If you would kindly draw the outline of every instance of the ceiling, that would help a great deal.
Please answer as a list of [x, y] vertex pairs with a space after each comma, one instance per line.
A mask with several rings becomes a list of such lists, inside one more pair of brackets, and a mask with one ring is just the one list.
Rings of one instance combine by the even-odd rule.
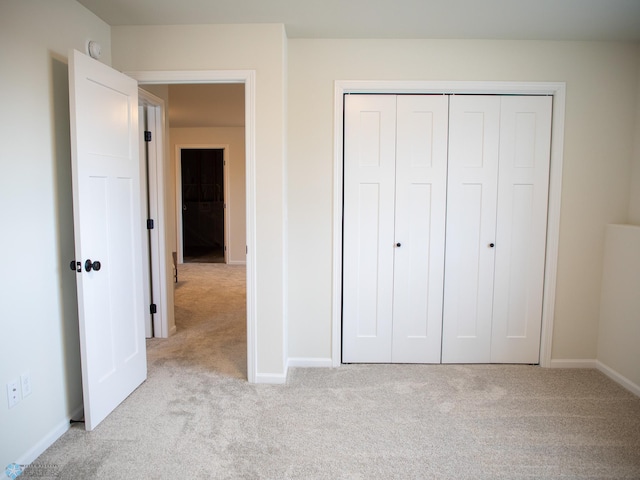
[[234, 24], [241, 23], [276, 23], [285, 25], [288, 38], [392, 38], [562, 40], [640, 41], [640, 0], [77, 0], [111, 26], [134, 25]]

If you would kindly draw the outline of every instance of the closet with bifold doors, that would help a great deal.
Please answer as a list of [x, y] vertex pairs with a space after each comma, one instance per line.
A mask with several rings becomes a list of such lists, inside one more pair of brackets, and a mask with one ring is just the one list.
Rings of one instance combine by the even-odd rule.
[[347, 363], [539, 363], [546, 241], [552, 96], [349, 94], [344, 99], [343, 292], [342, 305], [342, 362]]

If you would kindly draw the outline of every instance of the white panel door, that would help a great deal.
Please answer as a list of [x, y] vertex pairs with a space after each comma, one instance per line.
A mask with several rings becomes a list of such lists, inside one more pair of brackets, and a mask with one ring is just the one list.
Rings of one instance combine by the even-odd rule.
[[136, 81], [74, 50], [69, 58], [71, 135], [75, 242], [80, 341], [85, 421], [85, 428], [90, 431], [99, 423], [146, 378], [146, 360], [144, 313], [142, 267], [142, 233], [144, 226], [141, 215], [141, 169], [138, 146], [138, 97]]
[[444, 300], [442, 348], [442, 363], [485, 363], [490, 361], [492, 310], [496, 220], [500, 98], [496, 96], [451, 96], [450, 101], [448, 183]]
[[397, 96], [396, 196], [395, 211], [395, 253], [392, 363], [440, 363], [441, 339], [446, 197], [448, 106], [448, 96], [442, 95]]
[[501, 98], [499, 169], [495, 272], [491, 357], [492, 363], [538, 363], [542, 310], [546, 239], [552, 99], [548, 96], [514, 96]]
[[396, 118], [396, 96], [347, 95], [345, 99], [344, 176], [343, 314], [342, 361], [346, 363], [354, 362], [391, 363], [392, 335], [394, 234], [395, 144]]

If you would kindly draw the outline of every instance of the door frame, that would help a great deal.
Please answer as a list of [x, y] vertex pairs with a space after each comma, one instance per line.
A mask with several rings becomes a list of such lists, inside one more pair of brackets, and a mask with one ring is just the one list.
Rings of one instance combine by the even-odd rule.
[[178, 263], [184, 263], [183, 251], [182, 184], [181, 168], [182, 164], [182, 150], [188, 149], [199, 150], [208, 149], [223, 150], [223, 197], [224, 207], [223, 212], [224, 244], [223, 248], [224, 258], [224, 263], [228, 264], [228, 251], [230, 235], [229, 228], [230, 228], [229, 203], [230, 198], [228, 190], [229, 186], [228, 169], [228, 144], [176, 144], [175, 148], [176, 170], [175, 174], [176, 182], [176, 213], [177, 253]]
[[566, 91], [566, 84], [561, 82], [443, 81], [359, 81], [339, 80], [334, 83], [334, 145], [333, 214], [332, 317], [332, 367], [341, 365], [342, 326], [343, 204], [343, 196], [344, 94], [464, 94], [515, 95], [553, 95], [552, 123], [546, 251], [540, 350], [540, 366], [550, 367], [555, 304], [560, 218]]
[[[176, 332], [174, 322], [169, 320], [173, 316], [168, 298], [168, 291], [167, 278], [161, 273], [167, 270], [166, 233], [165, 222], [158, 219], [165, 219], [164, 191], [158, 187], [164, 184], [164, 168], [165, 162], [164, 153], [165, 105], [162, 99], [138, 87], [139, 106], [146, 108], [146, 129], [152, 133], [152, 142], [140, 142], [141, 156], [141, 162], [144, 154], [147, 163], [145, 188], [148, 204], [147, 219], [154, 219], [154, 228], [147, 231], [149, 236], [148, 257], [150, 278], [145, 279], [148, 283], [144, 289], [152, 295], [151, 302], [158, 306], [157, 311], [152, 317], [152, 337], [166, 338]], [[170, 330], [169, 324], [174, 325]]]
[[[257, 274], [255, 258], [256, 252], [256, 181], [255, 148], [256, 140], [255, 136], [256, 106], [256, 70], [204, 70], [202, 71], [139, 71], [125, 72], [125, 74], [137, 80], [139, 84], [219, 84], [240, 83], [245, 85], [245, 142], [246, 150], [245, 154], [246, 212], [246, 252], [247, 256], [246, 267], [247, 335], [247, 377], [249, 383], [256, 383], [257, 361], [257, 314], [256, 310], [257, 300]], [[165, 269], [161, 273], [164, 279], [173, 274]], [[163, 193], [168, 187], [165, 181], [160, 187]]]

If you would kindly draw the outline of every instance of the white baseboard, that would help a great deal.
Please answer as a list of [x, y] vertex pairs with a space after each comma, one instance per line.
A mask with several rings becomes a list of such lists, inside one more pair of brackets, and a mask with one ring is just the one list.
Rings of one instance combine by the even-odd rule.
[[549, 367], [552, 368], [596, 368], [597, 364], [597, 360], [593, 359], [551, 359]]
[[550, 361], [550, 368], [584, 368], [597, 369], [611, 379], [636, 395], [640, 397], [640, 386], [622, 375], [610, 367], [595, 359], [556, 359]]
[[291, 367], [308, 367], [329, 368], [333, 367], [332, 358], [312, 358], [296, 357], [287, 359], [285, 372], [281, 374], [270, 374], [258, 373], [256, 374], [255, 383], [260, 384], [285, 384], [287, 380], [288, 370]]
[[287, 379], [287, 372], [281, 374], [257, 373], [255, 377], [255, 384], [285, 384]]
[[246, 261], [231, 260], [226, 264], [231, 265], [246, 265]]
[[15, 463], [22, 465], [27, 465], [31, 464], [48, 448], [66, 432], [71, 426], [70, 420], [82, 418], [83, 414], [83, 406], [81, 405], [72, 411], [71, 415], [67, 418], [63, 420], [26, 452], [19, 457]]
[[294, 358], [288, 358], [288, 367], [307, 367], [330, 368], [334, 365], [331, 358], [323, 358], [321, 357], [317, 358], [312, 358], [298, 357]]
[[640, 386], [617, 372], [611, 368], [600, 361], [596, 361], [596, 368], [601, 372], [616, 382], [636, 395], [640, 397]]

